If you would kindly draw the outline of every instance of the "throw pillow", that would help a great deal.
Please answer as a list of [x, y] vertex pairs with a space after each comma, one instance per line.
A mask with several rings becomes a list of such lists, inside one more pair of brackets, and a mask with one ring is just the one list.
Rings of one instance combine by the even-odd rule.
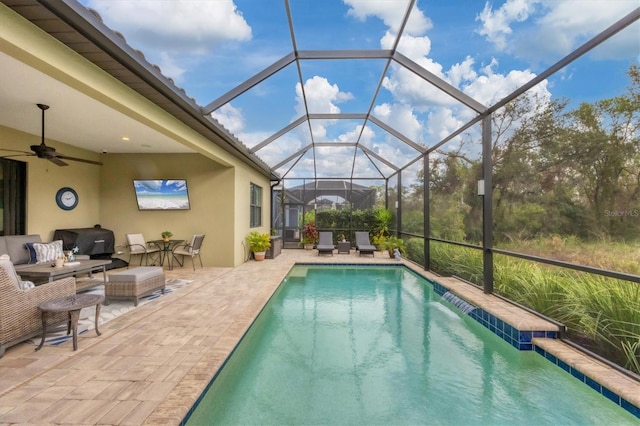
[[23, 290], [29, 290], [35, 288], [35, 284], [33, 282], [29, 281], [20, 281], [19, 283], [19, 287]]
[[64, 257], [63, 248], [63, 244], [62, 240], [57, 240], [50, 243], [33, 243], [33, 247], [36, 253], [36, 259], [38, 264], [54, 262], [56, 258]]
[[30, 259], [28, 263], [30, 264], [34, 264], [37, 263], [37, 256], [35, 250], [33, 246], [34, 243], [33, 242], [29, 242], [25, 244], [29, 252], [29, 255]]

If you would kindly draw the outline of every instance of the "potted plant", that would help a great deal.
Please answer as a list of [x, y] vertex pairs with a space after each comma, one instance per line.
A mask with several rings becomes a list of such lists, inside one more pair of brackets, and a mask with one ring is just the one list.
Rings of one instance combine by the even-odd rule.
[[304, 225], [303, 230], [303, 240], [302, 240], [305, 249], [313, 249], [314, 244], [317, 242], [318, 236], [318, 232], [314, 221], [310, 221]]
[[395, 248], [403, 255], [405, 254], [406, 250], [404, 241], [400, 238], [393, 236], [388, 236], [384, 241], [380, 243], [380, 250], [382, 251], [387, 250], [390, 258], [395, 258]]
[[161, 233], [162, 239], [166, 242], [168, 242], [173, 235], [172, 232], [168, 231], [164, 231]]
[[266, 251], [271, 245], [270, 235], [267, 233], [261, 233], [257, 231], [251, 231], [247, 237], [247, 242], [251, 251], [253, 252], [255, 261], [260, 261], [264, 260]]

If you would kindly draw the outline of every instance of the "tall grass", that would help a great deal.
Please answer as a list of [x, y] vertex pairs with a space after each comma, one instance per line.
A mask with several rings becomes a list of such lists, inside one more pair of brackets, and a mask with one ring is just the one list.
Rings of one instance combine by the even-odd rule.
[[478, 285], [482, 285], [483, 275], [483, 266], [482, 251], [460, 246], [455, 246], [438, 242], [431, 242], [430, 247], [430, 255], [431, 269], [442, 275], [456, 275]]
[[574, 236], [559, 236], [555, 235], [527, 240], [516, 240], [509, 242], [497, 242], [496, 247], [507, 250], [565, 261], [590, 266], [633, 274], [640, 275], [640, 258], [638, 254], [638, 244], [607, 240], [591, 241], [584, 241]]
[[[640, 284], [549, 266], [526, 260], [497, 255], [494, 258], [494, 287], [496, 292], [512, 300], [565, 324], [570, 336], [600, 355], [640, 375]], [[477, 284], [482, 284], [482, 251], [436, 242], [431, 242], [431, 265], [433, 270], [444, 275], [456, 275]]]

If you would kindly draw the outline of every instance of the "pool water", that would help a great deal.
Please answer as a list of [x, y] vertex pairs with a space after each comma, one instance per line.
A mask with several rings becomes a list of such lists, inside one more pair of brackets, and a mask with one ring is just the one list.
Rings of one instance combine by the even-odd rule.
[[223, 424], [244, 425], [373, 425], [548, 424], [560, 425], [611, 424], [637, 424], [637, 418], [532, 351], [519, 351], [433, 292], [431, 284], [404, 267], [346, 266], [296, 266], [276, 292], [188, 418], [187, 425]]

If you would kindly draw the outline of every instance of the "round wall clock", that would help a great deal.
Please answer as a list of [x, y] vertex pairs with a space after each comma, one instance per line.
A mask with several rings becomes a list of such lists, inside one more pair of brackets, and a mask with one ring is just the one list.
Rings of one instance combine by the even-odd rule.
[[72, 210], [77, 206], [78, 202], [78, 196], [77, 192], [73, 189], [69, 187], [63, 187], [58, 190], [56, 194], [56, 202], [59, 208], [66, 210]]

